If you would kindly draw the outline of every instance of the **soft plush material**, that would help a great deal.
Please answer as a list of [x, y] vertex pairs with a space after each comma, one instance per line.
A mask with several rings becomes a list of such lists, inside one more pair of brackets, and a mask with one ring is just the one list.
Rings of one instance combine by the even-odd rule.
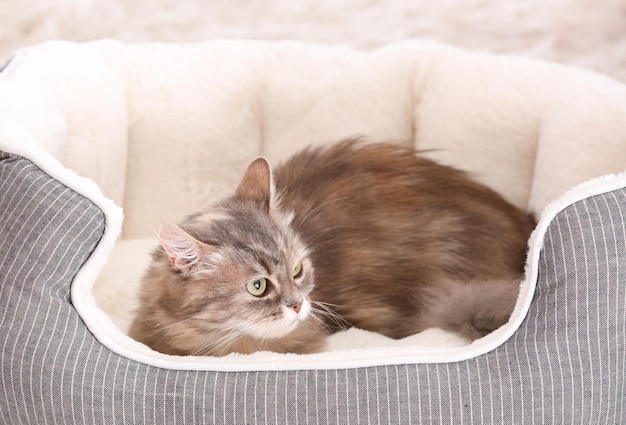
[[[86, 44], [48, 43], [20, 52], [0, 75], [0, 341], [0, 416], [7, 423], [43, 423], [44, 419], [80, 423], [287, 423], [307, 419], [314, 422], [450, 422], [455, 423], [618, 422], [624, 405], [625, 286], [623, 280], [626, 246], [624, 223], [626, 178], [618, 176], [577, 184], [598, 176], [622, 171], [626, 164], [626, 88], [607, 78], [580, 70], [518, 58], [491, 56], [418, 41], [392, 45], [372, 53], [298, 43], [220, 42], [174, 45], [128, 45], [106, 41]], [[326, 143], [355, 135], [417, 146], [439, 160], [462, 168], [542, 219], [529, 243], [527, 274], [511, 322], [487, 337], [465, 346], [436, 331], [394, 342], [351, 330], [335, 338], [328, 352], [305, 356], [262, 353], [211, 358], [165, 356], [124, 336], [137, 275], [160, 221], [175, 221], [233, 189], [248, 162], [261, 154], [276, 162], [309, 143]]]

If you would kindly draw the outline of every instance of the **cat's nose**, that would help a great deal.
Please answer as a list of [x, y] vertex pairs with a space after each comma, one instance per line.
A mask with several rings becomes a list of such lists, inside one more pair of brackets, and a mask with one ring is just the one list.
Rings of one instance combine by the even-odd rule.
[[290, 309], [291, 309], [297, 313], [299, 313], [302, 307], [303, 301], [304, 301], [302, 297], [292, 297], [294, 298], [288, 297], [290, 298], [284, 298], [282, 301], [285, 306]]
[[288, 308], [293, 309], [298, 314], [301, 309], [302, 305], [302, 301], [289, 300], [285, 300], [284, 303]]

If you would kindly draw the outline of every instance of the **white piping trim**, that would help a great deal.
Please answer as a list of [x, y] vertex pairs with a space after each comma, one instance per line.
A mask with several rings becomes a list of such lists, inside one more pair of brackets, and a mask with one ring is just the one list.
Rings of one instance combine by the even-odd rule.
[[539, 260], [545, 235], [549, 225], [560, 211], [576, 202], [592, 196], [612, 191], [626, 186], [626, 178], [623, 174], [607, 176], [586, 182], [574, 188], [544, 210], [538, 224], [529, 241], [529, 251], [525, 278], [521, 285], [520, 295], [509, 323], [491, 334], [466, 346], [458, 347], [424, 347], [420, 346], [355, 349], [304, 355], [269, 353], [265, 352], [248, 355], [231, 355], [219, 358], [205, 357], [183, 357], [166, 355], [156, 352], [124, 335], [108, 316], [97, 306], [91, 290], [97, 277], [112, 251], [116, 241], [121, 232], [123, 217], [122, 210], [104, 195], [96, 184], [66, 168], [46, 151], [39, 147], [31, 135], [7, 116], [0, 116], [0, 150], [18, 155], [31, 161], [52, 177], [94, 202], [105, 213], [106, 223], [104, 234], [92, 255], [78, 273], [71, 289], [72, 302], [89, 329], [101, 343], [121, 356], [146, 364], [162, 368], [177, 370], [243, 371], [260, 370], [274, 371], [281, 370], [307, 370], [352, 368], [385, 365], [424, 363], [444, 363], [462, 361], [482, 355], [493, 350], [505, 342], [517, 331], [527, 314], [534, 295], [538, 273]]

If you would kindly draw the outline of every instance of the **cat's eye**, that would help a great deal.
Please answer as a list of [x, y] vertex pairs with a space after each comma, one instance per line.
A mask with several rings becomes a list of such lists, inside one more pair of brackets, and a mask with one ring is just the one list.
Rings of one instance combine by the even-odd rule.
[[293, 278], [296, 279], [302, 276], [303, 272], [303, 268], [302, 263], [298, 263], [298, 264], [294, 270], [293, 273]]
[[252, 295], [257, 297], [262, 296], [265, 292], [267, 288], [267, 280], [266, 278], [262, 278], [257, 280], [249, 282], [247, 285], [247, 291]]

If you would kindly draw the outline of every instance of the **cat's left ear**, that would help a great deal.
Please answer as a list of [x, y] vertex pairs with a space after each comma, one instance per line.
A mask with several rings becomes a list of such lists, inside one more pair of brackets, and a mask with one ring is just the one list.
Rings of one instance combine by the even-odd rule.
[[274, 195], [274, 185], [271, 167], [268, 161], [264, 158], [260, 157], [253, 161], [248, 167], [236, 191], [235, 196], [243, 200], [252, 201], [259, 205], [263, 210], [269, 213], [271, 206], [272, 199]]
[[179, 227], [173, 224], [162, 224], [159, 229], [159, 238], [162, 246], [165, 252], [168, 256], [173, 267], [181, 271], [186, 272], [192, 271], [202, 258], [210, 254], [210, 247], [197, 240]]

